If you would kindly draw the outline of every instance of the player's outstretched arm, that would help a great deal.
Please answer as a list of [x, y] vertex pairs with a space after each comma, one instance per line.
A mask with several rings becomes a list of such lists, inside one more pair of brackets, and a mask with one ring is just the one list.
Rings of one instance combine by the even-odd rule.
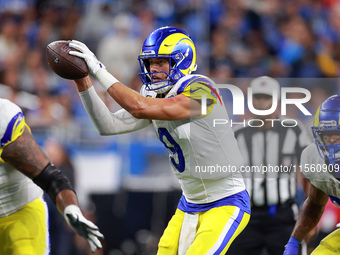
[[113, 135], [126, 133], [136, 131], [146, 127], [151, 123], [149, 120], [143, 119], [137, 119], [124, 109], [122, 109], [114, 113], [112, 113], [98, 95], [92, 85], [90, 78], [88, 76], [82, 79], [75, 80], [80, 97], [83, 105], [92, 122], [95, 126], [97, 130], [100, 135]]
[[78, 206], [77, 197], [69, 181], [65, 175], [51, 163], [46, 155], [42, 150], [33, 137], [28, 128], [25, 128], [24, 132], [14, 141], [3, 148], [2, 157], [5, 161], [11, 164], [21, 172], [33, 180], [38, 185], [47, 192], [74, 231], [85, 238], [88, 242], [93, 252], [98, 248], [103, 248], [98, 238], [103, 238], [103, 235], [99, 231], [97, 226], [83, 216]]
[[308, 197], [304, 203], [301, 210], [297, 221], [294, 228], [290, 239], [285, 248], [284, 255], [298, 255], [298, 250], [299, 244], [306, 236], [318, 223], [324, 211], [325, 206], [328, 200], [328, 196], [322, 191], [316, 188], [312, 185], [310, 185], [310, 189]]
[[[179, 95], [174, 97], [161, 99], [157, 98], [147, 98], [119, 82], [116, 78], [107, 71], [105, 67], [88, 48], [84, 43], [73, 40], [69, 44], [69, 46], [80, 51], [70, 51], [69, 54], [78, 57], [83, 58], [87, 64], [90, 71], [100, 83], [103, 87], [118, 104], [136, 118], [141, 119], [178, 120], [192, 117], [193, 113], [193, 109], [198, 109], [197, 114], [195, 110], [194, 116], [195, 115], [200, 115], [200, 104], [197, 102], [183, 95]], [[92, 86], [88, 78], [77, 80], [75, 80], [79, 92], [84, 91]]]

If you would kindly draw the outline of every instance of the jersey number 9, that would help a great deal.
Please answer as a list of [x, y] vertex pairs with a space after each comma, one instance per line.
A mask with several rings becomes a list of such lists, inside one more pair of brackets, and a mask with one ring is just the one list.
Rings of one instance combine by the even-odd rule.
[[[172, 163], [177, 170], [181, 173], [185, 170], [185, 160], [183, 154], [183, 152], [178, 143], [175, 141], [166, 128], [159, 128], [158, 130], [159, 138], [160, 140], [169, 151], [170, 153], [170, 158]], [[165, 136], [166, 140], [164, 138]]]

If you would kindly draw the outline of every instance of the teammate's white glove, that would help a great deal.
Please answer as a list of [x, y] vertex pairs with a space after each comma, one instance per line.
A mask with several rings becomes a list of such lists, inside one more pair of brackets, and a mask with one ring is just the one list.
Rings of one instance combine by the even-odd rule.
[[91, 248], [92, 252], [95, 252], [97, 248], [102, 248], [101, 242], [100, 242], [99, 238], [103, 240], [104, 237], [99, 231], [98, 227], [92, 222], [86, 219], [81, 212], [79, 207], [75, 205], [69, 205], [65, 208], [64, 213], [64, 217], [73, 230], [81, 236], [85, 238], [89, 244]]
[[70, 51], [69, 54], [75, 56], [79, 57], [84, 59], [87, 64], [88, 67], [90, 72], [94, 75], [102, 68], [106, 69], [106, 67], [98, 60], [93, 52], [89, 50], [89, 49], [85, 44], [81, 42], [76, 40], [72, 40], [69, 44], [69, 46], [76, 49], [80, 51], [81, 52], [75, 51]]
[[338, 228], [340, 228], [340, 223], [339, 223], [335, 226]]
[[69, 44], [69, 46], [76, 49], [80, 51], [81, 52], [75, 51], [69, 51], [69, 54], [75, 56], [79, 57], [85, 60], [90, 71], [96, 78], [103, 87], [106, 91], [107, 90], [115, 83], [119, 81], [111, 74], [107, 71], [105, 66], [98, 60], [93, 52], [89, 50], [87, 46], [83, 43], [76, 40], [72, 40]]

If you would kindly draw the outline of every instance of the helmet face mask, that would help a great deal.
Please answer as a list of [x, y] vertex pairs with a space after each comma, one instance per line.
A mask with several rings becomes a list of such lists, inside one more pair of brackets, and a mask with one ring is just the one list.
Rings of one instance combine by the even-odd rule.
[[[328, 160], [329, 160], [331, 164], [334, 164], [335, 162], [340, 160], [340, 144], [332, 144], [326, 145], [323, 139], [325, 132], [334, 131], [336, 131], [336, 129], [330, 130], [321, 130], [314, 127], [312, 129], [315, 142], [317, 146], [320, 155], [323, 159]], [[340, 130], [338, 129], [339, 134], [340, 136]]]
[[322, 103], [317, 112], [315, 116], [314, 126], [312, 128], [313, 135], [314, 137], [314, 141], [317, 146], [320, 155], [323, 159], [328, 160], [332, 164], [339, 163], [340, 159], [340, 143], [332, 144], [325, 144], [324, 136], [329, 135], [340, 135], [340, 96], [332, 96], [327, 99]]
[[[194, 44], [190, 37], [187, 33], [180, 29], [172, 27], [163, 27], [154, 31], [148, 36], [143, 45], [141, 53], [138, 58], [141, 70], [140, 77], [147, 90], [154, 91], [159, 94], [165, 93], [167, 91], [181, 78], [196, 70], [196, 53]], [[159, 72], [151, 72], [149, 61], [152, 58], [166, 58], [169, 62], [169, 68], [168, 72], [163, 71]], [[157, 73], [165, 73], [167, 78], [161, 81], [153, 81], [153, 75]]]
[[[171, 75], [173, 75], [174, 71], [173, 67], [172, 69], [173, 63], [172, 58], [166, 55], [160, 54], [157, 56], [153, 54], [154, 55], [140, 55], [138, 58], [141, 69], [143, 72], [139, 74], [140, 77], [143, 83], [147, 86], [147, 90], [151, 90], [161, 94], [165, 92], [171, 88], [170, 86], [174, 84], [175, 82], [171, 79]], [[150, 64], [149, 60], [152, 58], [163, 58], [168, 59], [169, 63], [169, 69], [166, 73], [165, 71], [151, 72], [150, 68]], [[157, 74], [164, 74], [166, 75], [166, 79], [159, 81], [154, 81], [154, 75]]]

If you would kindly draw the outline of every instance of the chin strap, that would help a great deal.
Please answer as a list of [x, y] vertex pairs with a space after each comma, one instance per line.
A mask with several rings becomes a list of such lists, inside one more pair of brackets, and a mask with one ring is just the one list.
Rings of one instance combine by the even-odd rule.
[[334, 165], [335, 161], [334, 163], [334, 150], [335, 152], [334, 147], [331, 147], [329, 150], [329, 156], [328, 156], [330, 164]]
[[329, 151], [329, 153], [328, 157], [329, 161], [331, 164], [335, 164], [339, 162], [338, 159], [339, 161], [340, 148], [340, 144], [336, 144], [336, 145], [330, 147], [328, 151]]
[[167, 82], [169, 81], [165, 81], [165, 82], [160, 83], [157, 85], [161, 88], [155, 88], [154, 84], [148, 86], [152, 87], [151, 88], [151, 91], [153, 91], [157, 93], [158, 94], [162, 94], [170, 90], [172, 86], [173, 85], [167, 85]]

